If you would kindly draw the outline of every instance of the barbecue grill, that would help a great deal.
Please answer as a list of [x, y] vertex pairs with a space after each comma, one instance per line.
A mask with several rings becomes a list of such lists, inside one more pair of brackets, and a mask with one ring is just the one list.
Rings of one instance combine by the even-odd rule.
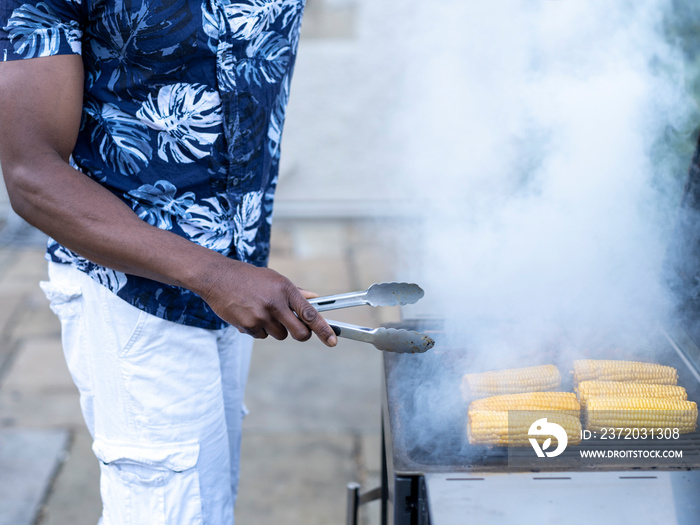
[[[349, 486], [348, 524], [356, 519], [357, 506], [375, 497], [382, 499], [381, 524], [386, 525], [432, 525], [561, 523], [700, 524], [700, 432], [681, 435], [678, 439], [584, 440], [580, 445], [567, 447], [563, 461], [552, 462], [547, 458], [535, 465], [513, 463], [506, 447], [469, 445], [466, 436], [466, 404], [459, 399], [445, 399], [445, 405], [464, 406], [463, 411], [453, 411], [420, 439], [411, 438], [412, 426], [425, 425], [422, 411], [430, 411], [430, 405], [420, 406], [420, 393], [406, 392], [416, 387], [400, 380], [404, 372], [424, 367], [439, 368], [455, 386], [453, 395], [459, 397], [460, 378], [465, 371], [452, 365], [453, 349], [441, 347], [440, 326], [435, 320], [411, 319], [400, 323], [403, 327], [425, 331], [438, 341], [435, 348], [424, 356], [384, 353], [382, 404], [382, 487], [361, 495], [357, 485]], [[666, 329], [653, 329], [646, 339], [644, 352], [653, 352], [654, 360], [678, 368], [679, 385], [686, 387], [689, 400], [700, 401], [700, 347], [679, 325]], [[673, 460], [625, 459], [582, 460], [580, 450], [682, 451], [682, 457]], [[597, 354], [589, 350], [577, 358], [636, 359], [635, 352], [601, 347]], [[521, 453], [535, 455], [529, 447]], [[545, 360], [552, 358], [543, 350]], [[570, 390], [571, 385], [563, 384], [563, 388]]]

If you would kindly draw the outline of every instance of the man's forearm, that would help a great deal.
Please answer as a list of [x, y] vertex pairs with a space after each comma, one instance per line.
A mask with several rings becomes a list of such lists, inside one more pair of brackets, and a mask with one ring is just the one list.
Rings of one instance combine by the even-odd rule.
[[143, 221], [122, 201], [108, 190], [67, 164], [58, 155], [44, 154], [8, 163], [3, 169], [13, 209], [28, 222], [49, 235], [61, 244], [95, 263], [123, 272], [186, 288], [199, 294], [203, 293], [208, 281], [206, 267], [225, 257], [174, 234], [154, 227]]

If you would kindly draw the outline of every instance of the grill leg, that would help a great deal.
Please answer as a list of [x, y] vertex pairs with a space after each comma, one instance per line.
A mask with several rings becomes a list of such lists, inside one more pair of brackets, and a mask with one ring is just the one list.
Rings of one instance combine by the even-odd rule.
[[358, 513], [360, 502], [360, 485], [354, 481], [347, 484], [347, 502], [346, 525], [357, 525], [358, 521]]
[[384, 427], [384, 417], [382, 413], [381, 422], [381, 504], [380, 525], [388, 525], [388, 500], [389, 494], [388, 471], [387, 454]]
[[350, 482], [347, 486], [347, 512], [346, 525], [357, 525], [358, 521], [358, 515], [359, 507], [364, 504], [382, 498], [382, 487], [377, 487], [362, 494], [360, 494], [360, 484], [355, 482]]

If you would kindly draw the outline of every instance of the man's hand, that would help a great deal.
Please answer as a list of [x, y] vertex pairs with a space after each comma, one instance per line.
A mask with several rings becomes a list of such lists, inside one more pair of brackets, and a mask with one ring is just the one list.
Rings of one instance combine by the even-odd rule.
[[219, 265], [200, 294], [219, 316], [243, 332], [257, 338], [264, 338], [269, 335], [276, 339], [285, 339], [289, 333], [296, 341], [308, 341], [313, 331], [327, 346], [335, 346], [337, 339], [333, 331], [320, 314], [306, 299], [314, 294], [300, 290], [288, 279], [271, 269], [255, 267], [245, 263], [227, 260], [227, 264]]

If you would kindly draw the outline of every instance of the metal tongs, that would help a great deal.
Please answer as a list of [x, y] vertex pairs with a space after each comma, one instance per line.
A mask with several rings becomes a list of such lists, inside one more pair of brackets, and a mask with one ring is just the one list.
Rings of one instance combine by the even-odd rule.
[[[424, 292], [417, 284], [392, 282], [374, 284], [364, 291], [347, 293], [310, 299], [309, 301], [319, 312], [362, 305], [376, 306], [395, 306], [415, 303], [423, 297]], [[368, 328], [326, 319], [328, 323], [334, 331], [336, 336], [370, 343], [380, 350], [401, 353], [422, 353], [433, 347], [435, 343], [433, 339], [424, 333], [403, 329], [383, 328]]]

